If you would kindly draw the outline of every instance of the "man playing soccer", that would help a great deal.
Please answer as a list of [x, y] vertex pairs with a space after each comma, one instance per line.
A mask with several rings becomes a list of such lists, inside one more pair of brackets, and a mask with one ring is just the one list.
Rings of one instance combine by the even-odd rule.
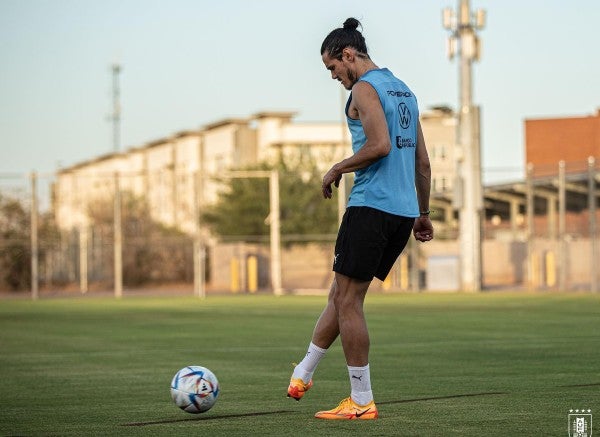
[[322, 60], [334, 79], [340, 81], [345, 88], [351, 91], [346, 107], [347, 122], [352, 138], [353, 155], [336, 164], [325, 174], [322, 184], [323, 195], [327, 199], [332, 197], [332, 183], [337, 187], [344, 173], [355, 172], [355, 180], [336, 242], [333, 269], [336, 275], [330, 290], [327, 304], [316, 324], [306, 356], [294, 369], [288, 389], [288, 396], [300, 400], [312, 386], [312, 376], [320, 360], [333, 342], [340, 335], [350, 379], [351, 395], [331, 410], [318, 412], [315, 417], [323, 419], [377, 419], [378, 413], [371, 389], [369, 365], [369, 336], [362, 306], [373, 276], [384, 280], [407, 243], [412, 230], [416, 239], [423, 242], [433, 239], [433, 227], [429, 218], [430, 164], [419, 120], [417, 101], [411, 90], [387, 69], [379, 69], [369, 57], [363, 35], [357, 29], [360, 24], [355, 18], [347, 18], [342, 28], [335, 29], [326, 37], [321, 47]]

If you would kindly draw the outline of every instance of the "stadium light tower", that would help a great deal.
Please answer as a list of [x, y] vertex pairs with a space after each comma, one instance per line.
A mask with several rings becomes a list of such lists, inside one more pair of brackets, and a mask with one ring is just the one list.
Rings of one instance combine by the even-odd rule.
[[472, 104], [472, 63], [480, 59], [480, 42], [476, 31], [483, 29], [485, 22], [485, 11], [480, 9], [471, 13], [469, 0], [458, 0], [457, 12], [447, 7], [443, 12], [443, 27], [451, 32], [448, 38], [447, 51], [450, 60], [457, 56], [459, 60], [459, 106], [458, 115], [456, 175], [454, 203], [459, 212], [460, 267], [462, 290], [467, 291], [480, 291], [482, 284], [482, 263], [481, 250], [483, 201], [481, 168], [479, 107]]

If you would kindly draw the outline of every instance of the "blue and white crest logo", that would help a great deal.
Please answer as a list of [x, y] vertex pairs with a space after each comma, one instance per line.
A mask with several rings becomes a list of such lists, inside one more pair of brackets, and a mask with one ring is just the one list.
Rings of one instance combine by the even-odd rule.
[[568, 416], [568, 423], [569, 437], [592, 437], [592, 415], [590, 409], [574, 410], [570, 409]]
[[411, 115], [407, 105], [403, 102], [399, 104], [398, 108], [399, 114], [400, 124], [403, 129], [407, 129], [409, 127], [411, 119]]

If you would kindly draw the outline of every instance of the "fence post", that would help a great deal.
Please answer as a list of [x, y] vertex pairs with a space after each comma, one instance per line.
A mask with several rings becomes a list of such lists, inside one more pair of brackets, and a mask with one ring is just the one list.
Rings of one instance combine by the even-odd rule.
[[565, 161], [561, 160], [559, 163], [559, 188], [559, 236], [559, 247], [558, 252], [559, 258], [559, 291], [566, 291], [567, 287], [567, 260], [568, 258], [566, 254], [567, 247], [566, 242], [566, 182]]
[[271, 170], [269, 181], [270, 195], [270, 234], [271, 268], [271, 281], [274, 294], [279, 295], [283, 294], [281, 272], [281, 256], [280, 233], [280, 213], [279, 190], [279, 174], [277, 170]]
[[114, 294], [116, 298], [122, 297], [123, 286], [122, 281], [122, 234], [121, 201], [121, 197], [119, 179], [119, 175], [117, 171], [114, 174]]
[[32, 172], [30, 176], [31, 186], [31, 209], [30, 213], [31, 241], [31, 296], [33, 300], [37, 300], [39, 297], [39, 276], [38, 269], [39, 253], [38, 230], [38, 210], [37, 187], [37, 172]]
[[79, 261], [80, 291], [83, 295], [88, 292], [88, 228], [86, 223], [80, 225], [79, 232]]
[[591, 283], [590, 289], [592, 293], [598, 292], [598, 278], [597, 267], [599, 264], [599, 255], [597, 237], [596, 208], [596, 186], [595, 178], [596, 174], [595, 165], [595, 158], [591, 155], [588, 159], [588, 193], [589, 215], [589, 230], [591, 250], [590, 263], [590, 275]]
[[410, 260], [410, 264], [409, 269], [410, 281], [409, 279], [411, 290], [414, 292], [420, 292], [420, 275], [419, 250], [419, 246], [417, 242], [414, 238], [409, 238], [409, 252], [408, 257]]
[[534, 224], [534, 216], [535, 210], [533, 184], [533, 163], [527, 163], [526, 188], [526, 203], [527, 225], [527, 229], [526, 233], [527, 237], [527, 259], [528, 287], [530, 291], [534, 288], [534, 277], [533, 254]]
[[203, 299], [206, 297], [205, 280], [205, 276], [206, 248], [203, 242], [202, 235], [201, 222], [202, 188], [203, 184], [202, 177], [200, 170], [196, 170], [194, 177], [193, 209], [194, 213], [194, 233], [193, 252], [194, 274], [194, 295]]

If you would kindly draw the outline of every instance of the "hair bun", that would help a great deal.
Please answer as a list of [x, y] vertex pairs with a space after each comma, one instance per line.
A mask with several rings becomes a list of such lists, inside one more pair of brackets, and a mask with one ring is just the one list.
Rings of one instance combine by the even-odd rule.
[[346, 30], [356, 30], [360, 24], [360, 22], [356, 19], [351, 17], [351, 18], [346, 19], [344, 23], [343, 24], [343, 28]]

